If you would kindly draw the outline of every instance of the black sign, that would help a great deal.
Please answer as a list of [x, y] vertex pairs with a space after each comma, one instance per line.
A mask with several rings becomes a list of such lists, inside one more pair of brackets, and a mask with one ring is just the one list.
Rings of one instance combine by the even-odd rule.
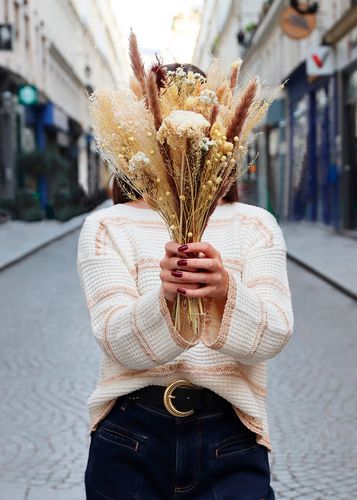
[[7, 23], [0, 23], [0, 50], [12, 50], [13, 46], [13, 28], [11, 24]]

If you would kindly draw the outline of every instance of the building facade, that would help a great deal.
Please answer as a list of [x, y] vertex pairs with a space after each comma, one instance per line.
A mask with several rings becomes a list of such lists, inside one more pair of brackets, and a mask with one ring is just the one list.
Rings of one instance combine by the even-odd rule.
[[[273, 212], [278, 217], [314, 221], [333, 226], [338, 230], [357, 231], [357, 174], [355, 145], [357, 132], [355, 123], [357, 68], [357, 1], [351, 0], [318, 1], [318, 11], [308, 18], [300, 13], [289, 12], [288, 22], [295, 23], [294, 29], [307, 29], [306, 34], [301, 38], [286, 30], [284, 14], [291, 5], [290, 0], [272, 0], [256, 6], [255, 19], [244, 20], [242, 15], [232, 16], [233, 10], [227, 11], [229, 18], [227, 26], [235, 25], [227, 35], [221, 35], [222, 43], [217, 54], [228, 54], [232, 61], [232, 45], [234, 39], [236, 55], [243, 58], [240, 78], [243, 83], [254, 74], [258, 74], [267, 92], [286, 81], [285, 87], [270, 109], [268, 115], [251, 140], [252, 154], [259, 151], [255, 176], [255, 202]], [[226, 36], [231, 40], [226, 46]]]
[[264, 0], [205, 0], [201, 18], [201, 24], [196, 43], [193, 56], [193, 63], [200, 65], [205, 71], [213, 57], [220, 57], [223, 67], [228, 67], [231, 62], [239, 56], [241, 49], [237, 42], [237, 38], [240, 27], [252, 25], [256, 22]]
[[[73, 183], [79, 182], [89, 196], [94, 196], [106, 181], [107, 175], [99, 158], [91, 131], [87, 97], [96, 87], [113, 88], [128, 79], [129, 67], [125, 46], [113, 14], [110, 0], [0, 0], [0, 198], [12, 198], [18, 186], [23, 183], [22, 174], [15, 165], [17, 156], [36, 149], [40, 151], [50, 150], [63, 158], [70, 170], [69, 176]], [[37, 188], [39, 192], [42, 206], [46, 206], [56, 187], [40, 174]]]

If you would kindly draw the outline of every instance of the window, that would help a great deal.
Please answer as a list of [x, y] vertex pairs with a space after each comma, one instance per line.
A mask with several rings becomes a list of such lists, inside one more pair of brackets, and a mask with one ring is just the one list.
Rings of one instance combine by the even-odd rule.
[[30, 22], [28, 14], [25, 14], [24, 16], [25, 34], [25, 45], [26, 49], [29, 49], [30, 47]]
[[9, 0], [3, 0], [4, 8], [4, 20], [5, 22], [9, 22]]
[[16, 40], [18, 40], [20, 35], [20, 8], [18, 3], [16, 1], [14, 4], [14, 9], [15, 15], [14, 13], [15, 21], [14, 20], [15, 27], [14, 25], [15, 30], [15, 34]]

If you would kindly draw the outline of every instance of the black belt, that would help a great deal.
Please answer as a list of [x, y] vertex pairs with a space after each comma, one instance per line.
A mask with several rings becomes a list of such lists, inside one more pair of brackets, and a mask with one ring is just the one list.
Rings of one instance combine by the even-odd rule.
[[180, 379], [173, 382], [167, 386], [150, 385], [127, 394], [128, 399], [165, 409], [174, 416], [187, 416], [191, 414], [196, 410], [216, 411], [221, 410], [227, 410], [233, 406], [224, 398], [207, 388], [191, 385], [191, 387], [187, 387], [190, 382]]

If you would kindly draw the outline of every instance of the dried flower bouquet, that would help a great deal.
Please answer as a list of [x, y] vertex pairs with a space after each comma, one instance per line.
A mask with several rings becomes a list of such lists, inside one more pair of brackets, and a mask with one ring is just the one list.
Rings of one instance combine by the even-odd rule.
[[[194, 241], [200, 241], [209, 219], [219, 201], [250, 165], [245, 161], [249, 134], [266, 113], [275, 96], [261, 97], [261, 86], [255, 76], [241, 90], [237, 86], [241, 60], [233, 62], [227, 79], [218, 58], [212, 60], [206, 77], [192, 71], [186, 72], [181, 66], [175, 71], [168, 71], [163, 64], [153, 64], [149, 71], [145, 71], [135, 35], [131, 32], [129, 41], [131, 62], [133, 73], [128, 88], [113, 90], [97, 90], [88, 98], [94, 132], [100, 154], [114, 173], [116, 180], [130, 199], [136, 199], [135, 191], [165, 220], [171, 238], [181, 244]], [[204, 305], [202, 299], [188, 298], [177, 294], [172, 314], [175, 326], [180, 331], [189, 326], [193, 333], [193, 338], [200, 334], [202, 321], [204, 317]]]

